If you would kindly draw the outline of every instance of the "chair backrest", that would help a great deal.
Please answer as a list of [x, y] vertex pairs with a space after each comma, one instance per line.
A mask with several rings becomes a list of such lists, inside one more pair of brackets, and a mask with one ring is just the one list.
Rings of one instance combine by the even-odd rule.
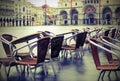
[[[9, 45], [3, 42], [2, 43], [2, 44], [6, 54], [8, 57], [11, 56]], [[2, 37], [8, 41], [9, 41], [9, 42], [13, 40], [13, 36], [9, 34], [2, 34]]]
[[110, 31], [109, 29], [108, 29], [104, 31], [104, 36], [108, 36]]
[[52, 32], [48, 31], [44, 31], [44, 33], [47, 33], [45, 34], [52, 37], [57, 36]]
[[114, 38], [116, 34], [116, 28], [115, 28], [111, 30], [111, 37]]
[[76, 49], [80, 47], [81, 46], [83, 46], [87, 35], [87, 32], [80, 32], [82, 33], [78, 33], [76, 36]]
[[37, 43], [37, 63], [39, 63], [44, 62], [48, 49], [49, 41], [50, 43], [50, 38], [48, 37], [44, 37], [46, 38], [40, 38]]
[[[108, 62], [112, 61], [113, 59], [112, 54], [106, 51], [105, 50], [105, 54], [108, 60]], [[104, 37], [102, 38], [108, 41], [110, 41], [109, 37], [105, 36], [101, 36]], [[110, 47], [106, 45], [104, 45], [104, 47], [110, 50], [111, 50], [111, 47]]]
[[28, 35], [15, 40], [10, 43], [15, 44], [20, 44], [18, 43], [28, 42], [28, 41], [36, 38], [40, 38], [40, 35], [37, 33], [29, 35]]
[[91, 40], [88, 40], [90, 44], [91, 48], [91, 50], [94, 62], [96, 66], [96, 68], [101, 65], [99, 56], [98, 51], [98, 50], [97, 46], [96, 46], [89, 41], [93, 41], [91, 42], [96, 43], [98, 42], [94, 39], [89, 39]]
[[60, 35], [62, 36], [57, 36], [52, 38], [51, 41], [51, 58], [54, 58], [59, 56], [59, 51], [60, 53], [61, 47], [63, 42], [64, 36]]
[[[114, 56], [119, 60], [119, 57], [117, 53], [111, 50], [108, 48], [103, 46], [103, 45], [107, 45], [102, 42], [100, 40], [97, 40], [92, 38], [87, 38], [91, 46], [92, 57], [93, 56], [94, 62], [95, 63], [96, 67], [97, 70], [100, 70], [100, 66], [102, 66], [102, 65], [107, 65], [108, 67], [111, 67], [108, 65], [108, 63], [105, 64], [105, 63], [102, 64], [102, 62], [100, 60], [99, 54], [104, 54], [105, 51], [107, 51], [108, 53], [110, 53]], [[97, 48], [100, 48], [100, 49]], [[101, 49], [101, 50], [100, 50]], [[107, 59], [106, 60], [107, 60]], [[111, 65], [111, 64], [110, 65]]]

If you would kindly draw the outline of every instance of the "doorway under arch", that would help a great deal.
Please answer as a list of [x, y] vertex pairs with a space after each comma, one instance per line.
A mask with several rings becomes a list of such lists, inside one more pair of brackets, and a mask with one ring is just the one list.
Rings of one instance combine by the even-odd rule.
[[111, 23], [112, 12], [110, 8], [109, 7], [105, 7], [107, 8], [104, 8], [102, 14], [103, 20], [103, 24], [105, 24], [110, 25]]
[[68, 24], [67, 18], [68, 20], [67, 12], [64, 10], [60, 12], [61, 22], [63, 21], [64, 22], [61, 24], [66, 25]]
[[89, 23], [87, 24], [93, 25], [94, 23], [94, 14], [90, 13], [88, 15], [88, 21]]
[[[86, 24], [92, 25], [97, 24], [97, 22], [95, 16], [96, 11], [95, 7], [91, 5], [87, 5], [86, 7], [85, 5], [84, 12], [84, 19], [83, 23]], [[96, 21], [96, 22], [95, 23], [95, 21]]]
[[116, 20], [118, 25], [120, 25], [120, 7], [118, 7], [115, 11]]
[[71, 21], [71, 25], [78, 25], [78, 11], [74, 8], [70, 11]]

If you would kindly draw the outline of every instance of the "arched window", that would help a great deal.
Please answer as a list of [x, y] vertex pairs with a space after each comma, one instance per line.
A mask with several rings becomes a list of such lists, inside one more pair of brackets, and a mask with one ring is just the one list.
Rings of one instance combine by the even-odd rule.
[[107, 8], [104, 8], [102, 13], [103, 23], [104, 24], [110, 25], [111, 24], [112, 12], [110, 8], [109, 7], [105, 7]]
[[23, 12], [25, 12], [25, 7], [23, 7]]
[[67, 7], [67, 4], [65, 2], [65, 7]]
[[115, 10], [115, 14], [117, 22], [120, 22], [120, 7], [119, 7]]
[[60, 12], [61, 19], [59, 20], [61, 20], [61, 24], [67, 25], [68, 24], [67, 17], [68, 19], [67, 14], [68, 13], [64, 10]]

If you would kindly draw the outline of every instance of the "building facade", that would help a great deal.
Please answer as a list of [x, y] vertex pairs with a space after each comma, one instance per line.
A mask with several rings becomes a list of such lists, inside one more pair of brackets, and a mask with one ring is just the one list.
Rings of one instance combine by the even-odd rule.
[[31, 3], [26, 0], [0, 0], [0, 27], [21, 26], [25, 26], [42, 25], [116, 25], [120, 24], [120, 1], [118, 0], [59, 0], [58, 5], [58, 7], [56, 8], [51, 7], [46, 4], [40, 7], [36, 7], [35, 5]]
[[9, 27], [13, 26], [11, 27], [16, 26], [27, 26], [38, 25], [42, 25], [43, 23], [43, 11], [42, 7], [37, 7], [26, 0], [0, 0], [0, 27]]
[[57, 16], [56, 20], [57, 24], [62, 25], [94, 25], [98, 24], [105, 25], [113, 25], [120, 24], [120, 1], [118, 0], [59, 0], [57, 11], [58, 11], [56, 16]]
[[14, 4], [13, 6], [14, 2], [15, 1], [9, 0], [0, 0], [0, 26], [7, 26], [8, 25], [9, 26], [13, 23], [11, 23], [14, 17]]

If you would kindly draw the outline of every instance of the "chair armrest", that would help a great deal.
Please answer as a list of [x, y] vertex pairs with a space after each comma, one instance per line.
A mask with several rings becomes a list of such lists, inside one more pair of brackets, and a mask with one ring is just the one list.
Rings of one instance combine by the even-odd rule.
[[29, 42], [27, 41], [37, 38], [41, 37], [40, 36], [38, 33], [34, 33], [34, 34], [29, 35], [19, 38], [10, 42], [13, 44], [17, 44], [25, 42]]
[[[36, 43], [38, 40], [36, 40], [30, 43], [28, 43], [22, 46], [15, 49], [13, 49], [12, 54], [12, 56], [15, 56], [17, 51], [26, 47], [31, 45], [32, 44]], [[31, 48], [30, 49], [31, 51]]]
[[0, 38], [0, 42], [1, 41], [9, 45], [11, 42], [7, 40], [1, 36]]
[[[100, 35], [103, 28], [99, 28], [101, 29], [95, 29], [91, 31], [88, 32], [88, 36], [92, 37], [96, 37], [95, 38], [99, 36]], [[96, 34], [92, 36], [92, 33], [94, 33]]]
[[[107, 52], [111, 54], [117, 58], [119, 62], [118, 68], [119, 66], [120, 68], [120, 56], [115, 52], [99, 44], [100, 43], [101, 43], [100, 41], [95, 39], [95, 41], [99, 42], [97, 43], [93, 41], [89, 38], [86, 39], [90, 42], [89, 43]], [[102, 44], [103, 44], [104, 43], [102, 43]]]
[[[111, 38], [105, 36], [103, 36], [105, 37], [101, 36], [100, 37], [101, 43], [102, 43], [112, 48], [120, 51], [120, 47], [112, 43], [107, 40], [105, 40], [108, 39], [112, 40], [111, 39]], [[115, 42], [116, 42], [116, 41], [115, 40]], [[104, 38], [107, 37], [105, 38], [107, 39]]]
[[70, 45], [71, 41], [75, 39], [73, 38], [77, 35], [72, 35], [74, 36], [70, 36], [66, 38], [65, 38], [63, 43], [65, 44], [63, 45]]

